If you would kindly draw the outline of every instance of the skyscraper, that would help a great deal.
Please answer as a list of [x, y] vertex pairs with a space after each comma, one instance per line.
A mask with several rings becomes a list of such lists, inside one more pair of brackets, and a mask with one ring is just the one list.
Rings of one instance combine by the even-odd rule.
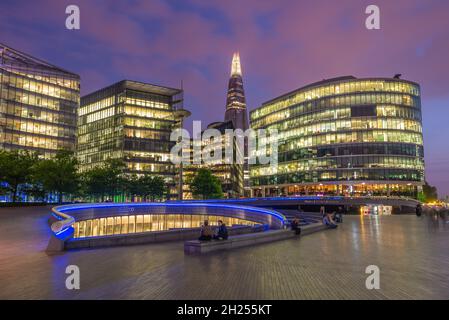
[[249, 127], [248, 122], [248, 118], [246, 108], [246, 102], [244, 90], [243, 85], [241, 65], [240, 60], [239, 53], [237, 52], [233, 54], [231, 70], [231, 73], [228, 85], [228, 91], [227, 96], [225, 117], [225, 121], [232, 121], [235, 129], [241, 129], [245, 131]]
[[[224, 122], [214, 122], [208, 125], [207, 129], [215, 129], [221, 132], [221, 139], [214, 142], [202, 142], [201, 146], [203, 155], [216, 152], [219, 152], [225, 155], [225, 147], [230, 141], [226, 134], [226, 130], [242, 129], [244, 131], [249, 128], [243, 84], [240, 58], [238, 52], [233, 54], [226, 104], [225, 118]], [[190, 180], [195, 175], [198, 168], [208, 168], [221, 181], [224, 196], [230, 198], [237, 198], [244, 195], [244, 186], [248, 187], [249, 192], [249, 172], [247, 164], [246, 149], [242, 151], [236, 141], [231, 141], [234, 155], [240, 154], [245, 154], [245, 165], [237, 163], [234, 158], [232, 163], [227, 163], [223, 159], [214, 163], [202, 163], [199, 165], [192, 164], [184, 168], [184, 173], [187, 178], [186, 180]], [[193, 197], [189, 185], [184, 185], [184, 199], [189, 199]], [[193, 158], [193, 140], [188, 150]]]
[[[231, 72], [228, 87], [225, 116], [225, 122], [232, 121], [234, 129], [240, 129], [244, 131], [248, 129], [249, 125], [246, 107], [246, 100], [243, 85], [242, 72], [239, 53], [235, 52], [233, 55], [231, 66]], [[245, 139], [245, 146], [243, 152], [244, 152], [245, 162], [243, 166], [243, 183], [245, 191], [245, 195], [248, 196], [250, 192], [249, 185], [249, 172], [247, 143]]]

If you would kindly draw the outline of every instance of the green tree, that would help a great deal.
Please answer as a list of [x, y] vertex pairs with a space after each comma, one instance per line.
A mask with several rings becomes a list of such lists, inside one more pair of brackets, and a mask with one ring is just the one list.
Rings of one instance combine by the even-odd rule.
[[81, 174], [81, 191], [84, 197], [92, 198], [95, 202], [99, 200], [103, 203], [106, 193], [106, 189], [105, 185], [106, 181], [106, 177], [104, 168], [100, 167], [95, 167]]
[[427, 181], [425, 181], [425, 183], [423, 186], [423, 190], [424, 198], [426, 202], [432, 202], [438, 200], [438, 197], [437, 188], [434, 186], [429, 185]]
[[149, 199], [152, 201], [163, 199], [163, 198], [167, 191], [167, 188], [164, 180], [161, 176], [151, 175], [146, 173], [140, 176], [134, 175], [128, 176], [126, 181], [128, 194], [132, 197], [136, 196], [141, 197], [145, 200]]
[[116, 195], [126, 191], [127, 186], [127, 182], [123, 172], [125, 165], [123, 161], [119, 159], [107, 159], [103, 166], [99, 166], [87, 171], [82, 174], [82, 187], [83, 193], [87, 196], [104, 201], [106, 196], [114, 197]]
[[165, 182], [163, 178], [159, 176], [150, 176], [152, 175], [145, 174], [139, 178], [139, 181], [142, 186], [144, 186], [144, 192], [143, 196], [145, 200], [148, 196], [152, 202], [163, 199], [163, 198], [167, 191], [167, 188]]
[[79, 184], [79, 176], [77, 172], [77, 168], [78, 162], [72, 151], [64, 150], [59, 150], [54, 158], [42, 160], [37, 163], [34, 168], [33, 181], [33, 185], [41, 184], [46, 193], [54, 193], [58, 195], [58, 202], [61, 203], [63, 199], [63, 195], [72, 195], [78, 192]]
[[124, 185], [126, 194], [130, 196], [132, 200], [133, 201], [134, 201], [134, 197], [139, 196], [141, 192], [141, 188], [139, 182], [139, 178], [136, 174], [132, 174], [125, 177], [125, 183]]
[[16, 203], [19, 186], [31, 182], [31, 177], [34, 167], [39, 161], [37, 154], [23, 151], [0, 151], [0, 181], [6, 182], [8, 186], [4, 186], [8, 192], [12, 194], [12, 201]]
[[209, 169], [201, 168], [196, 173], [192, 179], [190, 183], [190, 187], [192, 191], [193, 196], [197, 197], [199, 196], [203, 199], [217, 199], [223, 197], [223, 193], [220, 180], [215, 176], [212, 173]]

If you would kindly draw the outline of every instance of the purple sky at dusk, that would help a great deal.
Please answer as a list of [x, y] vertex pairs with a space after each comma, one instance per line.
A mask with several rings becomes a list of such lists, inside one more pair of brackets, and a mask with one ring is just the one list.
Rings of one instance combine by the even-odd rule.
[[[248, 107], [250, 111], [265, 101], [304, 85], [327, 78], [345, 75], [360, 77], [389, 77], [402, 72], [402, 78], [421, 83], [422, 93], [424, 139], [427, 180], [438, 187], [440, 195], [449, 194], [449, 56], [449, 1], [445, 0], [370, 0], [308, 1], [220, 0], [185, 0], [173, 1], [151, 0], [115, 1], [85, 0], [41, 0], [37, 1], [1, 0], [0, 5], [0, 42], [80, 74], [82, 95], [124, 79], [129, 79], [176, 87], [183, 81], [185, 93], [185, 107], [193, 112], [190, 120], [203, 120], [203, 126], [210, 122], [223, 120], [232, 52], [240, 51]], [[381, 30], [366, 30], [365, 25], [365, 7], [370, 4], [379, 5], [381, 13]], [[81, 13], [81, 29], [69, 31], [65, 27], [65, 7], [70, 4], [79, 5]]]

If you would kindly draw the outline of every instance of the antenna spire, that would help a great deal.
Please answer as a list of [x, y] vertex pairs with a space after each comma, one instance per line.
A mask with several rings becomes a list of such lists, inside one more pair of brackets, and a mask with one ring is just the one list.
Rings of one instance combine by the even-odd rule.
[[241, 66], [240, 61], [239, 53], [237, 52], [236, 51], [233, 55], [232, 61], [231, 72], [231, 76], [237, 75], [242, 76]]

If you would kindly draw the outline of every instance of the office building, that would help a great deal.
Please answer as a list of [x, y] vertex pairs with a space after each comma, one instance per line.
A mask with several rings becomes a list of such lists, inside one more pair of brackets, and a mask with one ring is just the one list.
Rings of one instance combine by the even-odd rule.
[[4, 45], [0, 44], [0, 150], [18, 150], [36, 152], [42, 157], [49, 158], [61, 149], [75, 150], [76, 122], [76, 113], [79, 106], [80, 88], [80, 79], [78, 75], [60, 68]]
[[176, 176], [177, 169], [170, 159], [170, 152], [175, 143], [169, 139], [172, 130], [182, 125], [179, 111], [182, 105], [182, 90], [128, 80], [123, 80], [108, 87], [98, 90], [81, 98], [81, 106], [79, 111], [78, 124], [77, 156], [80, 162], [80, 170], [84, 171], [103, 164], [106, 159], [122, 159], [126, 165], [125, 173], [132, 174], [152, 173], [163, 177], [170, 189], [170, 199], [176, 199], [178, 195]]
[[326, 195], [395, 195], [417, 197], [424, 182], [424, 161], [421, 111], [420, 86], [416, 83], [400, 79], [398, 75], [393, 78], [368, 78], [360, 79], [350, 76], [324, 80], [298, 89], [264, 103], [249, 114], [252, 129], [278, 129], [278, 165], [274, 167], [267, 165], [252, 165], [250, 171], [252, 195], [259, 196], [321, 194]]

